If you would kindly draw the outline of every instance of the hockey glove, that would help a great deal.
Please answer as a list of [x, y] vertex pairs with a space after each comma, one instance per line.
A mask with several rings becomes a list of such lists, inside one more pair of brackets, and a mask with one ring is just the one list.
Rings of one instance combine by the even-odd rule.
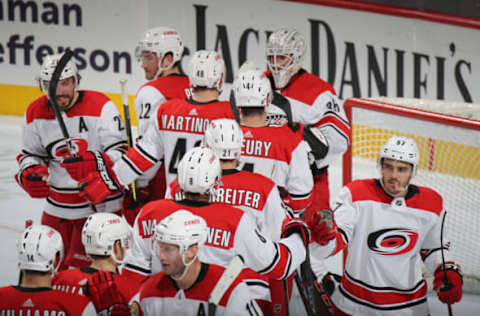
[[[463, 279], [460, 267], [452, 262], [447, 262], [443, 270], [442, 265], [441, 265], [435, 270], [434, 277], [433, 288], [437, 293], [439, 299], [442, 303], [449, 304], [453, 304], [460, 301], [462, 297], [462, 289]], [[445, 277], [444, 269], [446, 272], [447, 281]]]
[[108, 172], [106, 169], [102, 171], [90, 173], [86, 178], [81, 180], [80, 190], [79, 196], [86, 199], [90, 201], [94, 204], [98, 204], [102, 202], [110, 195], [115, 192], [120, 190], [121, 186], [118, 181], [113, 171]]
[[321, 245], [326, 245], [331, 240], [335, 238], [337, 233], [337, 226], [334, 219], [333, 212], [328, 209], [323, 209], [325, 210], [316, 211], [311, 218], [308, 223], [309, 226], [312, 232], [312, 239], [316, 242]]
[[283, 223], [281, 238], [285, 238], [295, 233], [299, 234], [306, 248], [309, 244], [310, 240], [310, 231], [306, 223], [302, 219], [298, 218], [293, 219], [289, 218], [286, 218]]
[[18, 184], [33, 198], [44, 198], [48, 197], [49, 193], [49, 186], [46, 181], [49, 174], [48, 169], [46, 166], [39, 164], [35, 165], [32, 165], [24, 169], [22, 169], [15, 175], [15, 179]]
[[65, 168], [70, 175], [74, 180], [79, 181], [86, 178], [88, 174], [97, 171], [107, 168], [111, 168], [113, 165], [113, 163], [108, 155], [102, 152], [96, 151], [86, 151], [75, 157], [70, 157], [66, 158], [62, 161], [61, 166]]
[[123, 201], [122, 210], [122, 214], [130, 226], [134, 226], [135, 219], [138, 214], [143, 206], [150, 200], [150, 193], [148, 188], [136, 188], [136, 201], [133, 197], [133, 192], [131, 186], [129, 190], [124, 197]]
[[98, 315], [112, 315], [114, 314], [118, 316], [130, 315], [130, 309], [125, 299], [118, 289], [114, 277], [114, 273], [103, 271], [99, 271], [89, 277], [86, 284], [83, 289], [86, 296], [90, 298], [94, 305]]

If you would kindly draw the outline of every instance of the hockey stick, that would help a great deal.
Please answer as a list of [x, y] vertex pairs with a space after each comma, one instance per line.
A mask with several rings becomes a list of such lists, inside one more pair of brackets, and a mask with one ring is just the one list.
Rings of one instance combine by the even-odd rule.
[[[125, 120], [127, 139], [128, 150], [129, 149], [134, 146], [133, 145], [132, 131], [130, 115], [129, 106], [128, 95], [126, 91], [126, 84], [127, 80], [126, 79], [122, 79], [119, 81], [120, 83], [122, 97], [123, 109]], [[136, 202], [137, 200], [136, 194], [135, 181], [132, 181], [131, 185], [132, 187], [132, 193], [133, 201]]]
[[[448, 282], [447, 273], [445, 267], [444, 249], [443, 242], [443, 236], [445, 219], [447, 212], [445, 211], [443, 216], [442, 219], [440, 237], [441, 244], [440, 246], [442, 262], [442, 266], [444, 274], [444, 277], [443, 284], [439, 290], [440, 291], [447, 290], [453, 287], [453, 285], [452, 284]], [[447, 304], [448, 308], [448, 312], [449, 316], [453, 315], [451, 304]]]
[[308, 316], [314, 316], [316, 315], [310, 303], [306, 293], [305, 294], [305, 289], [304, 287], [297, 271], [295, 271], [294, 275], [294, 279], [296, 284], [302, 301], [305, 307]]
[[272, 103], [276, 106], [283, 110], [285, 112], [287, 119], [287, 126], [294, 132], [298, 130], [300, 126], [299, 124], [294, 122], [291, 107], [290, 101], [285, 97], [279, 93], [277, 92], [273, 92], [273, 98]]
[[49, 101], [60, 127], [63, 137], [66, 138], [67, 149], [68, 149], [71, 156], [75, 158], [75, 154], [70, 139], [69, 134], [59, 108], [58, 104], [56, 100], [56, 93], [60, 77], [66, 65], [73, 56], [73, 52], [67, 49], [63, 55], [58, 62], [53, 73], [50, 81], [48, 93], [49, 97]]
[[[307, 245], [306, 250], [306, 257], [305, 261], [301, 264], [300, 269], [300, 273], [302, 278], [303, 288], [306, 294], [307, 302], [314, 313], [313, 315], [324, 316], [333, 316], [334, 311], [334, 307], [323, 286], [323, 284], [317, 282], [316, 277], [311, 267], [309, 247]], [[303, 213], [299, 216], [304, 220], [305, 214]]]
[[[60, 77], [65, 67], [72, 57], [73, 53], [71, 50], [67, 49], [58, 62], [53, 73], [50, 81], [48, 93], [49, 97], [49, 102], [54, 112], [56, 118], [61, 130], [63, 137], [66, 138], [66, 142], [67, 148], [71, 157], [75, 158], [76, 154], [73, 149], [73, 148], [69, 134], [59, 108], [58, 104], [56, 100], [56, 93]], [[90, 206], [95, 213], [97, 211], [95, 206], [93, 203], [89, 203]]]
[[236, 105], [236, 102], [234, 92], [232, 88], [230, 95], [229, 101], [234, 118], [236, 121], [236, 122], [240, 124], [240, 117], [238, 109]]
[[216, 311], [216, 307], [225, 293], [243, 269], [243, 263], [239, 256], [235, 256], [226, 268], [222, 275], [216, 284], [210, 295], [208, 302], [208, 316], [214, 316]]

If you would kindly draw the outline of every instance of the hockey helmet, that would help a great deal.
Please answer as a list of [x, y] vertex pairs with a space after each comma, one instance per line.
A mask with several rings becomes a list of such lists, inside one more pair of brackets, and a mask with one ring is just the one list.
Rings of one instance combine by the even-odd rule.
[[19, 262], [19, 268], [23, 270], [44, 271], [44, 272], [52, 270], [56, 272], [62, 261], [64, 252], [62, 238], [60, 234], [54, 229], [48, 226], [42, 225], [33, 225], [25, 229], [17, 243], [18, 256]]

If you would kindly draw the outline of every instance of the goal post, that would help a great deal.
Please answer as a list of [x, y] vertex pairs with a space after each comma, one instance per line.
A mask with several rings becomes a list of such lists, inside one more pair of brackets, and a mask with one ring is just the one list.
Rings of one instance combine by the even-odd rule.
[[343, 185], [355, 179], [379, 177], [377, 162], [381, 146], [393, 135], [406, 136], [415, 139], [418, 145], [420, 156], [417, 176], [411, 182], [432, 188], [441, 194], [448, 214], [446, 218], [446, 230], [452, 244], [451, 253], [454, 260], [461, 265], [464, 275], [464, 290], [480, 294], [480, 105], [430, 100], [394, 98], [369, 99], [349, 98], [344, 103], [345, 111], [352, 127], [352, 139], [350, 147], [343, 157]]

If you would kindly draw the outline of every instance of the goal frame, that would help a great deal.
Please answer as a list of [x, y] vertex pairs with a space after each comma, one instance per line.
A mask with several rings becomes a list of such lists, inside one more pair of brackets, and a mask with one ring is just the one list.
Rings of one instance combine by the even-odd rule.
[[[461, 117], [445, 114], [399, 105], [377, 100], [357, 98], [348, 98], [343, 104], [346, 115], [353, 129], [352, 112], [352, 108], [361, 108], [366, 110], [398, 115], [402, 117], [408, 117], [423, 121], [427, 121], [437, 123], [480, 131], [480, 121], [473, 120]], [[343, 185], [345, 185], [352, 181], [352, 145], [351, 143], [343, 157], [343, 176]]]

